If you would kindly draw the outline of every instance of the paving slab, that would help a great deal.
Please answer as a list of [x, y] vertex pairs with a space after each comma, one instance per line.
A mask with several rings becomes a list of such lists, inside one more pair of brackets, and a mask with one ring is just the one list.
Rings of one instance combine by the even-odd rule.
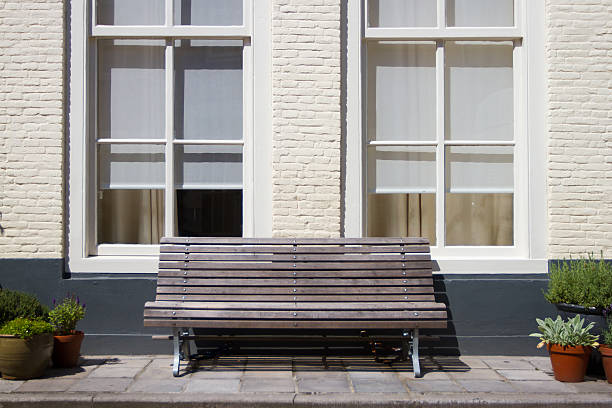
[[358, 393], [399, 393], [406, 392], [406, 390], [399, 378], [395, 373], [391, 372], [361, 371], [349, 371], [350, 378], [354, 391]]
[[575, 387], [568, 383], [564, 383], [556, 381], [544, 381], [534, 380], [532, 381], [511, 381], [510, 384], [517, 390], [522, 393], [532, 393], [536, 394], [545, 393], [576, 393], [577, 391]]
[[457, 380], [457, 383], [462, 386], [465, 390], [469, 392], [488, 393], [511, 393], [516, 391], [509, 383], [503, 381], [495, 380], [476, 380], [470, 379], [468, 380]]
[[422, 393], [431, 392], [461, 392], [465, 390], [456, 382], [451, 380], [435, 380], [427, 381], [409, 380], [405, 382], [407, 387], [410, 391]]
[[542, 371], [537, 370], [533, 369], [528, 370], [512, 369], [508, 369], [506, 370], [495, 370], [501, 375], [508, 380], [519, 381], [528, 381], [532, 380], [545, 381], [554, 381], [554, 377]]
[[193, 372], [189, 375], [193, 379], [239, 379], [243, 376], [244, 372], [240, 370], [216, 369], [204, 370], [199, 369], [199, 370]]
[[488, 358], [483, 360], [488, 366], [493, 369], [498, 369], [508, 370], [512, 369], [529, 370], [534, 370], [534, 367], [527, 361], [517, 359], [507, 358]]
[[8, 380], [0, 379], [0, 393], [8, 393], [18, 388], [23, 384], [24, 384], [24, 381], [14, 380]]
[[579, 392], [586, 393], [608, 393], [612, 394], [612, 384], [610, 384], [605, 381], [590, 381], [588, 380], [583, 382], [577, 383], [571, 383]]
[[272, 378], [242, 377], [240, 392], [253, 393], [263, 393], [261, 392], [269, 393], [273, 392], [286, 393], [294, 393], [296, 389], [296, 386], [292, 378]]
[[134, 378], [139, 372], [143, 371], [143, 367], [138, 366], [134, 367], [117, 366], [109, 365], [102, 365], [93, 370], [89, 375], [88, 378], [118, 378], [122, 377], [129, 378]]
[[129, 387], [127, 391], [130, 392], [155, 393], [174, 393], [181, 392], [185, 388], [188, 383], [188, 380], [166, 379], [162, 380], [156, 379], [137, 379]]
[[58, 392], [67, 391], [70, 387], [76, 383], [77, 379], [65, 379], [52, 378], [48, 379], [34, 379], [26, 381], [22, 386], [15, 390], [15, 392]]
[[547, 372], [552, 372], [552, 367], [551, 362], [549, 357], [531, 357], [527, 359], [527, 361], [536, 368], [542, 371]]
[[195, 379], [188, 382], [185, 389], [185, 393], [215, 393], [232, 394], [240, 392], [240, 380], [228, 378], [229, 379]]
[[73, 392], [125, 392], [132, 380], [131, 378], [106, 378], [101, 377], [97, 378], [87, 378], [79, 380], [66, 391]]
[[300, 378], [297, 379], [297, 393], [351, 393], [352, 391], [348, 378], [346, 376], [342, 377]]
[[467, 371], [451, 371], [449, 374], [453, 379], [458, 380], [501, 380], [504, 378], [495, 371], [496, 370], [490, 369], [472, 369]]

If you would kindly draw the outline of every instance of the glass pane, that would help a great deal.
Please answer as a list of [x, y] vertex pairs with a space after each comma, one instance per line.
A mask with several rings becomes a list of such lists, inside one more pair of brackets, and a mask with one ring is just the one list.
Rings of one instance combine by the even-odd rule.
[[181, 40], [176, 42], [175, 55], [175, 138], [186, 139], [195, 139], [238, 140], [242, 139], [243, 125], [243, 82], [242, 59], [242, 43], [234, 41], [207, 41]]
[[164, 50], [164, 41], [120, 40], [100, 40], [98, 44], [98, 138], [164, 138], [165, 113]]
[[432, 27], [436, 26], [437, 15], [436, 6], [436, 0], [368, 0], [368, 25], [371, 27]]
[[165, 15], [164, 17], [165, 0], [97, 0], [97, 23], [101, 25], [164, 25]]
[[447, 26], [470, 27], [510, 27], [514, 25], [514, 19], [513, 0], [447, 0], [446, 6], [447, 22]]
[[446, 139], [457, 140], [513, 140], [514, 115], [513, 110], [513, 47], [511, 42], [495, 43], [446, 42], [446, 104], [447, 110]]
[[130, 189], [165, 188], [164, 145], [135, 145], [131, 144], [113, 145], [104, 144], [98, 146], [99, 155], [98, 162], [99, 189]]
[[368, 149], [368, 193], [416, 193], [435, 192], [436, 182], [436, 155], [433, 147], [373, 147]]
[[164, 230], [164, 190], [135, 189], [133, 190], [100, 190], [98, 194], [98, 244], [158, 244]]
[[446, 244], [450, 246], [462, 245], [471, 246], [513, 246], [513, 194], [458, 194], [446, 193]]
[[177, 190], [177, 222], [179, 236], [208, 236], [212, 237], [219, 236], [242, 236], [242, 190]]
[[436, 130], [435, 43], [412, 44], [384, 42], [368, 44], [367, 118], [368, 140], [435, 140]]
[[218, 26], [239, 26], [243, 24], [243, 0], [174, 0], [174, 25], [195, 25]]
[[233, 189], [242, 189], [242, 146], [210, 146], [188, 145], [180, 145], [175, 147], [175, 158], [176, 162], [175, 173], [175, 188], [188, 189], [202, 188]]
[[446, 154], [447, 163], [446, 168], [447, 191], [454, 193], [509, 193], [513, 192], [513, 146], [454, 146], [447, 147]]
[[432, 246], [436, 244], [435, 226], [436, 220], [436, 207], [435, 194], [368, 194], [367, 213], [367, 235], [373, 237], [395, 237], [399, 236], [422, 237], [428, 238]]

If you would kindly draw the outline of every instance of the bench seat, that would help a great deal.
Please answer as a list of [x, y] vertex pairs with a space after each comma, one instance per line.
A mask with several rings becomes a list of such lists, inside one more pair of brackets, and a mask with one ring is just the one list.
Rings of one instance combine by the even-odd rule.
[[410, 349], [416, 376], [420, 375], [418, 363], [418, 328], [446, 328], [446, 305], [435, 302], [433, 287], [432, 268], [428, 242], [421, 238], [257, 239], [251, 238], [184, 238], [163, 238], [161, 245], [156, 300], [145, 304], [144, 326], [173, 328], [175, 344], [175, 376], [178, 372], [181, 350], [184, 358], [188, 358], [189, 328], [230, 329], [354, 329], [360, 331], [374, 329], [397, 329], [404, 340], [411, 339]]

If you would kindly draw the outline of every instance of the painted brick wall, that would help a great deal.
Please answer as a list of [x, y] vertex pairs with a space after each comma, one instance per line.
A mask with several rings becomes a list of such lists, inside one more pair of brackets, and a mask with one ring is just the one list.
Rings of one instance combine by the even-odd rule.
[[549, 173], [548, 177], [549, 217], [549, 258], [562, 258], [572, 254], [604, 251], [605, 258], [612, 258], [612, 20], [612, 0], [547, 0], [548, 33], [547, 38], [547, 54], [549, 77]]
[[340, 236], [340, 140], [341, 136], [340, 105], [340, 0], [273, 0], [272, 20], [273, 176], [273, 232], [275, 236], [327, 237]]
[[0, 213], [0, 258], [57, 258], [62, 256], [63, 232], [63, 81], [63, 2], [56, 0], [0, 0]]

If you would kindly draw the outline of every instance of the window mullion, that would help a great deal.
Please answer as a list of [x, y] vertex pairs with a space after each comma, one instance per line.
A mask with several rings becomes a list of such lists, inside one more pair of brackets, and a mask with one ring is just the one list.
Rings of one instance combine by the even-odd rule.
[[173, 17], [174, 13], [173, 0], [165, 0], [165, 27], [169, 27], [173, 26]]
[[437, 141], [436, 154], [436, 245], [439, 249], [445, 247], [445, 201], [446, 191], [445, 168], [445, 83], [444, 66], [445, 62], [444, 49], [444, 40], [437, 41], [436, 56], [436, 139]]
[[174, 52], [173, 39], [166, 40], [165, 59], [165, 133], [166, 138], [165, 155], [165, 219], [165, 236], [175, 236], [174, 215], [175, 211], [174, 188], [174, 146], [173, 142], [174, 136], [174, 105], [173, 101], [174, 97]]
[[446, 24], [446, 0], [437, 0], [437, 25], [439, 29], [444, 28]]

